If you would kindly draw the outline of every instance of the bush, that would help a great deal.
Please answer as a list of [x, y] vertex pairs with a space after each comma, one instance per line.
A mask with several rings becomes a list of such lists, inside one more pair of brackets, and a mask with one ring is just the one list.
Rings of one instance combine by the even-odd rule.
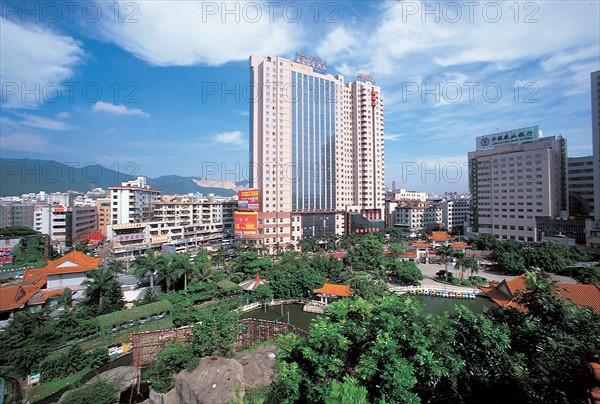
[[198, 357], [194, 356], [193, 347], [189, 345], [185, 345], [181, 343], [173, 343], [162, 350], [157, 356], [157, 360], [148, 371], [147, 376], [154, 390], [160, 393], [166, 393], [174, 387], [173, 378], [174, 374], [178, 373], [184, 369], [191, 371], [198, 365]]
[[470, 280], [466, 279], [465, 278], [462, 282], [462, 285], [465, 286], [472, 286], [473, 284]]
[[91, 403], [102, 404], [109, 404], [118, 401], [119, 395], [119, 388], [114, 382], [110, 382], [100, 379], [73, 390], [62, 402], [64, 404], [87, 404]]
[[110, 360], [108, 353], [108, 347], [104, 346], [97, 347], [88, 354], [87, 361], [91, 368], [97, 368], [101, 366]]
[[452, 285], [456, 285], [455, 286], [459, 285], [460, 282], [458, 278], [452, 278], [451, 281]]
[[88, 355], [82, 351], [80, 347], [76, 345], [67, 350], [63, 350], [50, 354], [40, 362], [38, 368], [45, 378], [50, 379], [66, 376], [72, 373], [74, 373], [84, 368], [88, 365]]

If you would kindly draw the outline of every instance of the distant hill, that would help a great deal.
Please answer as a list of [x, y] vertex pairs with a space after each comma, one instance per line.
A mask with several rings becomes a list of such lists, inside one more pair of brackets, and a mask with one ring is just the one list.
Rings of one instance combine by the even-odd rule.
[[[96, 164], [83, 167], [74, 167], [52, 160], [0, 158], [0, 196], [16, 196], [26, 193], [36, 193], [41, 191], [52, 192], [60, 192], [73, 191], [86, 192], [94, 188], [105, 188], [136, 178], [129, 174], [119, 172]], [[148, 177], [148, 183], [154, 189], [160, 190], [165, 194], [179, 194], [200, 192], [205, 195], [212, 193], [224, 196], [231, 196], [236, 194], [235, 190], [229, 188], [207, 187], [198, 186], [195, 182], [200, 178], [172, 175], [167, 175], [154, 178]], [[242, 187], [247, 186], [247, 180], [235, 184]]]

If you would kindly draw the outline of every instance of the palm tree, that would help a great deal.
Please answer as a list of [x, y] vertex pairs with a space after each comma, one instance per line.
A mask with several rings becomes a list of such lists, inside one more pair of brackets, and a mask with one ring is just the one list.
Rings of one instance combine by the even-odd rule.
[[476, 267], [478, 271], [478, 263], [474, 257], [468, 256], [465, 253], [461, 252], [457, 254], [457, 259], [456, 268], [461, 270], [461, 281], [464, 277], [464, 273], [466, 269], [471, 269], [471, 276]]
[[455, 256], [455, 250], [449, 245], [443, 245], [437, 249], [436, 254], [436, 255], [440, 256], [444, 258], [445, 272], [446, 281], [448, 281], [448, 273], [447, 258], [450, 257]]
[[185, 260], [189, 266], [189, 258], [187, 258], [187, 254], [172, 254], [168, 256], [168, 257], [164, 265], [159, 266], [158, 270], [159, 276], [159, 280], [165, 284], [167, 294], [170, 290], [171, 286], [179, 280], [184, 275], [186, 263], [185, 264]]
[[102, 264], [98, 269], [87, 273], [88, 278], [81, 284], [86, 287], [83, 305], [89, 308], [96, 315], [110, 312], [119, 309], [123, 307], [123, 295], [120, 284], [113, 273]]
[[109, 262], [108, 267], [113, 273], [123, 273], [123, 264], [122, 262], [117, 260], [112, 260], [114, 261]]
[[133, 262], [132, 267], [135, 271], [135, 275], [139, 280], [145, 276], [149, 276], [150, 280], [150, 287], [153, 288], [154, 286], [154, 274], [158, 271], [159, 267], [164, 265], [164, 256], [156, 256], [152, 249], [148, 249], [145, 255], [136, 257]]
[[[214, 273], [212, 269], [212, 265], [205, 249], [201, 249], [197, 254], [194, 260], [193, 265], [193, 269], [190, 275], [191, 280], [198, 282], [211, 282], [214, 277]], [[184, 279], [185, 289], [187, 289], [187, 279]]]
[[227, 266], [223, 271], [223, 272], [226, 276], [227, 279], [231, 281], [236, 283], [241, 282], [242, 278], [245, 274], [243, 272], [239, 271], [233, 266]]
[[57, 301], [59, 309], [61, 307], [63, 307], [67, 312], [71, 307], [71, 305], [73, 301], [73, 297], [72, 292], [69, 288], [65, 288], [62, 294], [55, 297]]

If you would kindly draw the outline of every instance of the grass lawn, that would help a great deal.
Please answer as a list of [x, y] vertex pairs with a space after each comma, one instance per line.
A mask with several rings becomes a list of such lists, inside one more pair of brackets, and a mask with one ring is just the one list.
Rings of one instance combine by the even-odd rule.
[[81, 378], [91, 370], [89, 366], [79, 371], [66, 377], [49, 381], [24, 391], [23, 392], [29, 402], [34, 402], [45, 398], [55, 393], [68, 386], [73, 386], [77, 384]]
[[131, 334], [135, 332], [135, 333], [168, 329], [173, 327], [172, 316], [167, 316], [159, 320], [153, 321], [121, 331], [115, 334], [102, 335], [86, 341], [82, 341], [80, 344], [83, 350], [91, 350], [98, 346], [106, 346], [125, 342], [131, 340]]

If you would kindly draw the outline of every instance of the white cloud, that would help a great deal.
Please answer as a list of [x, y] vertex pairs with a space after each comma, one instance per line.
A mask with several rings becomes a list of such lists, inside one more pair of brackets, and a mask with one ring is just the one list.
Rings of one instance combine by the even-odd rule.
[[20, 114], [16, 115], [22, 118], [20, 122], [21, 125], [32, 128], [36, 128], [61, 131], [72, 130], [71, 126], [63, 122], [40, 116], [29, 114]]
[[384, 140], [389, 141], [394, 141], [392, 142], [400, 141], [403, 136], [402, 134], [384, 134]]
[[[80, 63], [84, 57], [84, 52], [79, 42], [70, 37], [57, 34], [48, 29], [35, 26], [16, 24], [3, 18], [0, 21], [0, 55], [0, 80], [2, 84], [2, 106], [10, 108], [27, 108], [34, 107], [56, 97], [59, 91], [62, 91], [62, 82], [73, 76], [73, 67]], [[33, 89], [35, 94], [29, 93]]]
[[92, 107], [92, 112], [104, 112], [119, 115], [139, 116], [144, 117], [149, 117], [149, 114], [140, 109], [134, 108], [129, 108], [121, 104], [117, 105], [112, 104], [100, 101], [97, 101]]
[[212, 137], [212, 140], [218, 143], [231, 145], [236, 147], [243, 148], [248, 148], [248, 142], [240, 131], [234, 131], [232, 132], [225, 132], [217, 134]]
[[[102, 39], [112, 42], [152, 65], [163, 66], [219, 65], [232, 61], [247, 60], [251, 53], [262, 55], [285, 55], [297, 49], [300, 43], [299, 39], [303, 34], [302, 23], [287, 22], [281, 17], [283, 5], [270, 4], [279, 9], [271, 17], [267, 3], [251, 2], [148, 1], [136, 3], [135, 23], [117, 24], [109, 20], [103, 20], [99, 26]], [[228, 14], [224, 13], [226, 9], [234, 11]]]
[[0, 144], [3, 150], [8, 150], [28, 152], [39, 153], [47, 153], [53, 149], [52, 143], [46, 137], [36, 134], [21, 132], [15, 132], [0, 137]]
[[57, 115], [54, 116], [58, 119], [65, 119], [69, 118], [71, 114], [69, 112], [65, 111], [55, 114]]
[[340, 55], [347, 54], [357, 50], [357, 42], [352, 32], [346, 29], [344, 25], [340, 25], [328, 33], [322, 40], [316, 50], [318, 55], [327, 55], [328, 58], [335, 58]]
[[[555, 65], [564, 60], [575, 63], [586, 58], [598, 58], [598, 39], [600, 32], [597, 20], [600, 10], [599, 2], [532, 2], [528, 3], [492, 2], [491, 5], [501, 7], [501, 18], [493, 23], [493, 7], [484, 9], [488, 3], [469, 3], [474, 7], [474, 13], [471, 21], [467, 3], [455, 2], [451, 4], [459, 7], [462, 14], [458, 22], [451, 22], [452, 15], [444, 2], [385, 2], [380, 9], [376, 25], [358, 24], [337, 26], [324, 36], [317, 49], [332, 51], [334, 56], [324, 55], [339, 65], [350, 64], [354, 72], [363, 71], [387, 77], [388, 81], [401, 79], [419, 74], [429, 77], [447, 67], [480, 64], [491, 64], [496, 72], [511, 69], [534, 60], [562, 52], [566, 55], [550, 61], [546, 65]], [[424, 14], [424, 9], [433, 10], [436, 6], [439, 10], [437, 23], [433, 14]], [[327, 43], [336, 37], [345, 47]], [[572, 49], [581, 47], [585, 49], [566, 56]], [[519, 7], [521, 11], [517, 17], [513, 8]], [[417, 7], [416, 14], [411, 14], [410, 7]], [[525, 23], [528, 16], [530, 20], [537, 19], [535, 23]], [[357, 42], [361, 46], [352, 46]], [[364, 56], [368, 49], [368, 57]], [[479, 65], [480, 69], [487, 67]]]

